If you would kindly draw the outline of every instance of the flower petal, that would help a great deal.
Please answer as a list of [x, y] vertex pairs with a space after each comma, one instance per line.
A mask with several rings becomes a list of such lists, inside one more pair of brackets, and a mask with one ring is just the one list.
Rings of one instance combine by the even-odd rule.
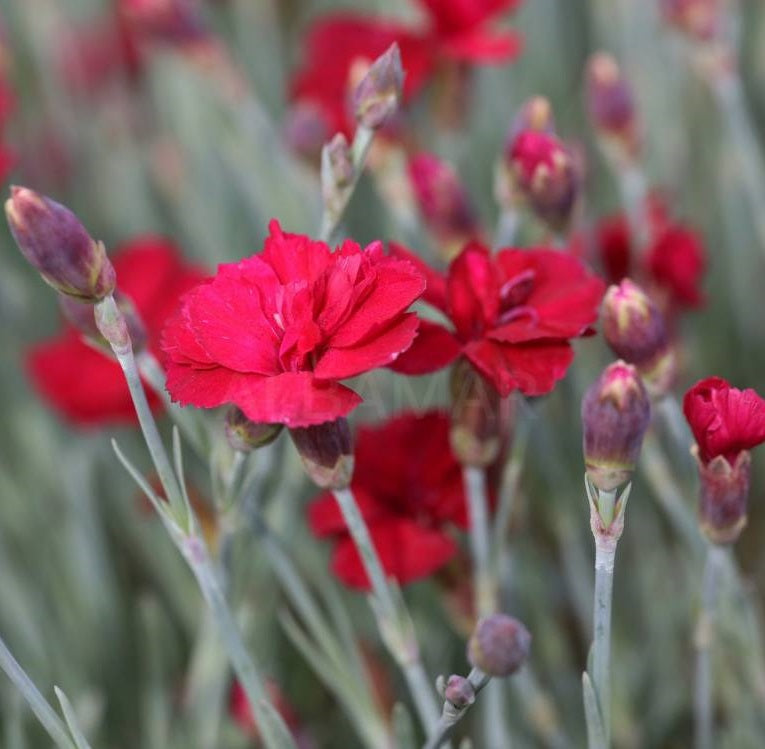
[[431, 267], [412, 251], [397, 243], [391, 242], [389, 248], [392, 256], [410, 262], [426, 280], [426, 287], [422, 297], [424, 301], [445, 313], [447, 312], [447, 300], [446, 277]]
[[[348, 530], [345, 520], [334, 496], [331, 492], [326, 492], [321, 495], [308, 506], [308, 522], [312, 533], [318, 537], [323, 537], [346, 534]], [[376, 522], [390, 513], [365, 489], [354, 482], [352, 486], [353, 492], [362, 515], [368, 524]]]
[[452, 363], [460, 353], [462, 346], [450, 331], [438, 324], [421, 319], [417, 334], [411, 346], [400, 355], [396, 359], [389, 367], [395, 371], [407, 375], [422, 375], [434, 372]]

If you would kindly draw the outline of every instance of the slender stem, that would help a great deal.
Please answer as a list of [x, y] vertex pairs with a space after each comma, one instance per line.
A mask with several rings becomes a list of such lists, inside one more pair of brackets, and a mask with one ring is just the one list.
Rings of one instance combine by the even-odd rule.
[[334, 490], [335, 497], [370, 581], [374, 597], [379, 607], [381, 634], [392, 654], [401, 665], [422, 723], [429, 735], [438, 723], [438, 708], [435, 695], [421, 661], [416, 637], [401, 623], [408, 615], [402, 616], [401, 607], [394, 596], [386, 578], [381, 562], [372, 542], [367, 525], [358, 507], [355, 497], [350, 489]]
[[463, 466], [463, 482], [467, 501], [470, 526], [470, 542], [474, 568], [474, 591], [476, 616], [483, 617], [495, 613], [497, 606], [496, 586], [491, 562], [488, 503], [485, 470], [471, 466]]
[[[457, 723], [462, 719], [469, 709], [470, 705], [459, 708], [445, 700], [442, 713], [435, 730], [422, 749], [437, 749], [448, 739]], [[467, 678], [473, 687], [476, 696], [490, 682], [490, 677], [479, 669], [473, 668]], [[507, 744], [497, 745], [492, 744], [491, 747], [498, 746], [505, 748]]]
[[335, 201], [330, 205], [325, 204], [322, 215], [319, 237], [323, 242], [329, 242], [335, 232], [345, 210], [361, 176], [366, 159], [374, 138], [375, 131], [366, 127], [359, 125], [356, 130], [351, 148], [351, 157], [354, 171], [351, 183], [339, 192]]
[[727, 129], [728, 140], [735, 153], [746, 197], [749, 203], [752, 217], [762, 251], [765, 252], [765, 215], [762, 208], [765, 203], [765, 169], [762, 150], [750, 117], [740, 77], [736, 70], [732, 70], [728, 73], [718, 75], [709, 82], [715, 96], [718, 107]]
[[703, 576], [702, 605], [698, 621], [695, 642], [697, 651], [696, 660], [694, 700], [695, 749], [713, 749], [713, 703], [711, 650], [713, 645], [718, 587], [722, 564], [725, 560], [724, 551], [719, 547], [710, 545], [707, 550]]
[[610, 743], [610, 647], [613, 574], [615, 551], [615, 544], [601, 544], [596, 540], [594, 608], [593, 619], [594, 634], [593, 647], [593, 669], [592, 678], [600, 709], [607, 747]]
[[0, 666], [19, 692], [25, 699], [39, 721], [51, 738], [60, 749], [76, 749], [68, 730], [63, 722], [41, 693], [28, 675], [11, 653], [4, 641], [0, 637]]
[[645, 248], [649, 240], [649, 233], [650, 227], [645, 215], [646, 214], [647, 178], [638, 164], [617, 167], [617, 177], [622, 200], [630, 229], [630, 233], [635, 243], [635, 248], [639, 253]]
[[514, 208], [503, 209], [499, 217], [495, 231], [494, 242], [495, 249], [499, 249], [512, 246], [516, 236], [520, 223], [520, 214], [518, 210]]

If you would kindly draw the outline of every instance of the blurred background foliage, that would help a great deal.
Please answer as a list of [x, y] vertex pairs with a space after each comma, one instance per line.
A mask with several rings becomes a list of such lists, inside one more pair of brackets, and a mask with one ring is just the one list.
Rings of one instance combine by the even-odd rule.
[[[118, 465], [108, 442], [114, 434], [142, 467], [143, 446], [131, 428], [79, 431], [61, 421], [33, 392], [23, 369], [24, 350], [59, 327], [55, 296], [29, 271], [3, 226], [0, 230], [0, 633], [47, 696], [58, 683], [73, 701], [94, 747], [235, 749], [254, 743], [225, 713], [226, 666], [185, 565]], [[303, 37], [313, 18], [341, 8], [411, 19], [413, 4], [397, 0], [223, 0], [202, 4], [201, 10], [228, 57], [206, 60], [163, 45], [153, 50], [140, 77], [114, 81], [98, 97], [71, 90], [60, 80], [61, 45], [71, 31], [103, 18], [112, 6], [107, 0], [0, 0], [5, 32], [1, 53], [18, 100], [6, 137], [21, 159], [11, 179], [49, 194], [75, 210], [93, 234], [111, 246], [147, 230], [167, 234], [206, 267], [245, 256], [259, 249], [271, 216], [291, 231], [315, 233], [320, 211], [318, 174], [286, 149], [281, 133], [287, 107], [287, 78], [301, 59]], [[703, 376], [718, 374], [740, 387], [765, 387], [765, 253], [742, 189], [729, 132], [676, 37], [661, 27], [654, 2], [647, 0], [526, 0], [511, 22], [525, 37], [525, 51], [515, 64], [476, 70], [463, 128], [446, 131], [433, 128], [424, 102], [415, 106], [413, 120], [428, 148], [456, 166], [486, 226], [494, 226], [493, 171], [509, 123], [524, 99], [540, 93], [552, 100], [559, 134], [587, 149], [586, 216], [589, 221], [620, 208], [614, 178], [595, 146], [582, 99], [586, 57], [597, 48], [614, 52], [634, 86], [645, 132], [645, 167], [650, 183], [668, 189], [675, 211], [703, 232], [708, 252], [707, 304], [678, 322], [684, 364], [676, 393]], [[579, 397], [611, 355], [599, 338], [578, 343], [578, 356], [567, 379], [552, 395], [521, 409], [518, 428], [530, 437], [512, 521], [505, 608], [524, 621], [534, 635], [533, 662], [537, 677], [556, 707], [566, 746], [585, 744], [580, 682], [590, 638], [592, 542], [582, 481]], [[701, 572], [700, 561], [662, 513], [645, 476], [638, 471], [617, 558], [614, 611], [614, 740], [619, 747], [686, 747], [690, 744], [693, 634]], [[716, 660], [721, 747], [760, 747], [765, 733], [765, 667], [761, 613], [765, 576], [765, 450], [754, 454], [750, 523], [737, 549], [745, 583], [725, 587]], [[252, 533], [235, 536], [232, 593], [254, 652], [290, 702], [316, 747], [353, 747], [361, 744], [338, 705], [284, 634], [278, 616], [287, 605]], [[311, 585], [325, 588], [328, 549], [309, 535], [304, 520], [304, 500], [312, 494], [290, 445], [283, 439], [256, 457], [271, 523]], [[430, 673], [465, 673], [464, 640], [444, 587], [429, 581], [407, 587]], [[757, 133], [765, 135], [765, 4], [742, 0], [741, 74]], [[350, 205], [343, 231], [359, 241], [404, 238], [416, 246], [422, 230], [402, 234], [370, 179], [364, 177]], [[357, 418], [370, 421], [396, 408], [446, 400], [445, 381], [401, 383], [383, 372], [360, 386], [370, 401]], [[338, 589], [385, 693], [404, 694], [362, 596]], [[50, 746], [10, 684], [0, 678], [0, 743], [9, 749]], [[545, 746], [533, 714], [515, 689], [506, 700], [516, 747]], [[660, 435], [689, 513], [695, 502], [695, 474], [687, 452]], [[202, 495], [210, 492], [207, 468], [189, 455], [190, 471]], [[199, 692], [187, 695], [189, 675]]]

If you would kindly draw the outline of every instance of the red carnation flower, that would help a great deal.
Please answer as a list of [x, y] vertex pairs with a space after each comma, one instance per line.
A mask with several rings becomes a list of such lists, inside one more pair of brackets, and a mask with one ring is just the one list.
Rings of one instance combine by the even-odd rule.
[[455, 329], [450, 330], [438, 324], [423, 321], [417, 338], [411, 349], [395, 363], [395, 370], [408, 374], [426, 374], [447, 365], [462, 355], [505, 396], [517, 388], [527, 395], [544, 395], [564, 376], [574, 356], [569, 339], [583, 335], [597, 318], [599, 304], [604, 292], [604, 284], [577, 259], [559, 251], [544, 249], [504, 249], [493, 255], [482, 245], [471, 242], [451, 264], [445, 277], [429, 268], [412, 253], [400, 246], [394, 247], [394, 255], [416, 262], [427, 278], [427, 290], [422, 298], [448, 316]]
[[685, 394], [683, 406], [685, 415], [696, 440], [695, 452], [698, 464], [700, 480], [700, 519], [702, 529], [713, 544], [728, 544], [736, 541], [746, 523], [748, 498], [750, 485], [751, 459], [749, 450], [765, 442], [765, 400], [753, 390], [737, 390], [720, 377], [711, 377], [697, 383]]
[[705, 271], [706, 264], [704, 248], [700, 237], [687, 226], [676, 224], [666, 228], [654, 241], [647, 252], [646, 263], [651, 275], [658, 285], [666, 289], [672, 302], [682, 307], [699, 307], [705, 298], [699, 288]]
[[[123, 374], [117, 362], [84, 341], [80, 333], [68, 325], [59, 336], [34, 346], [27, 354], [27, 368], [36, 388], [46, 400], [68, 420], [79, 425], [97, 425], [106, 422], [134, 422], [136, 418]], [[113, 258], [120, 292], [132, 300], [147, 329], [149, 350], [160, 355], [159, 338], [162, 326], [174, 309], [180, 296], [204, 277], [202, 270], [183, 263], [177, 248], [170, 241], [154, 236], [143, 236], [126, 243], [118, 248]], [[155, 407], [159, 405], [157, 397], [150, 392], [150, 400]]]
[[685, 415], [696, 440], [701, 461], [706, 464], [718, 456], [723, 456], [732, 466], [741, 451], [749, 450], [765, 441], [765, 401], [752, 388], [742, 391], [732, 387], [723, 378], [711, 377], [697, 383], [685, 394], [683, 406]]
[[629, 276], [632, 262], [631, 234], [628, 219], [623, 213], [603, 218], [596, 227], [596, 242], [602, 267], [606, 280], [611, 284], [617, 284]]
[[410, 263], [384, 256], [379, 241], [363, 249], [348, 239], [334, 254], [326, 244], [301, 235], [283, 233], [277, 221], [272, 221], [262, 254], [222, 267], [210, 282], [199, 286], [185, 296], [180, 310], [166, 326], [162, 344], [169, 358], [167, 390], [178, 402], [208, 408], [234, 402], [253, 421], [301, 427], [332, 421], [349, 413], [362, 400], [355, 392], [337, 382], [391, 363], [413, 341], [418, 323], [416, 316], [405, 311], [423, 292], [424, 280]]
[[434, 73], [441, 59], [477, 63], [496, 63], [511, 59], [519, 53], [521, 45], [519, 36], [510, 32], [498, 34], [486, 28], [490, 20], [518, 5], [518, 0], [477, 0], [467, 3], [462, 0], [419, 0], [428, 17], [423, 27], [415, 28], [394, 22], [351, 13], [338, 13], [322, 17], [315, 22], [307, 36], [304, 63], [294, 76], [291, 85], [291, 97], [296, 102], [313, 102], [328, 132], [343, 132], [349, 137], [353, 129], [349, 116], [348, 98], [354, 63], [373, 61], [393, 43], [398, 42], [406, 75], [404, 90], [405, 99], [414, 96]]
[[[379, 426], [359, 428], [356, 442], [354, 475], [351, 487], [357, 499], [385, 571], [402, 585], [427, 576], [443, 566], [456, 555], [458, 547], [448, 528], [453, 525], [465, 528], [467, 524], [466, 507], [460, 467], [449, 448], [449, 419], [447, 413], [432, 411], [420, 415], [410, 412], [402, 413]], [[362, 563], [332, 493], [324, 493], [309, 506], [310, 529], [318, 536], [332, 538], [335, 542], [332, 558], [332, 570], [344, 584], [360, 590], [369, 590], [370, 586]]]

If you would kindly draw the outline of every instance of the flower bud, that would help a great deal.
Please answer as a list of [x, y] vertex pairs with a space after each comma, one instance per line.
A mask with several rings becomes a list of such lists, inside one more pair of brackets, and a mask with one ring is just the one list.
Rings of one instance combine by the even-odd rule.
[[525, 130], [517, 135], [506, 150], [506, 158], [508, 173], [514, 198], [525, 201], [538, 218], [556, 232], [565, 231], [572, 217], [579, 191], [579, 173], [574, 155], [568, 147], [552, 134], [533, 130]]
[[78, 218], [67, 208], [29, 189], [15, 186], [11, 188], [11, 198], [5, 203], [5, 210], [11, 232], [24, 257], [39, 271], [44, 281], [62, 293], [90, 303], [95, 303], [113, 291], [116, 279], [114, 268], [108, 259], [103, 244], [92, 239]]
[[290, 435], [301, 457], [306, 472], [318, 487], [325, 489], [336, 490], [346, 489], [350, 484], [353, 472], [354, 460], [350, 430], [346, 418], [341, 418], [334, 421], [312, 426], [290, 429]]
[[698, 463], [700, 482], [700, 506], [699, 511], [700, 527], [711, 543], [723, 545], [735, 543], [747, 522], [747, 509], [750, 484], [751, 456], [748, 450], [743, 450], [738, 453], [733, 464], [723, 455], [716, 456], [705, 464], [700, 458], [697, 446], [693, 446], [693, 453]]
[[635, 156], [639, 147], [638, 127], [634, 101], [631, 88], [623, 76], [616, 60], [610, 54], [599, 52], [591, 57], [587, 66], [586, 99], [590, 118], [599, 134], [616, 148], [619, 156], [630, 158]]
[[372, 64], [353, 92], [352, 99], [354, 114], [359, 125], [374, 130], [380, 128], [399, 106], [403, 90], [404, 73], [398, 44], [394, 43]]
[[126, 318], [111, 295], [96, 304], [94, 310], [94, 316], [96, 327], [118, 357], [129, 353], [132, 349], [132, 344]]
[[284, 138], [291, 149], [302, 156], [312, 159], [317, 158], [323, 146], [330, 134], [326, 116], [320, 107], [315, 103], [309, 100], [299, 100], [287, 110], [283, 131]]
[[636, 369], [621, 360], [607, 367], [598, 379], [587, 391], [582, 401], [583, 447], [587, 473], [594, 486], [603, 491], [612, 491], [630, 478], [639, 456], [644, 435], [650, 422], [650, 402], [648, 394]]
[[[65, 319], [83, 335], [98, 345], [108, 345], [98, 329], [95, 321], [94, 306], [65, 295], [59, 295], [58, 299], [60, 308]], [[114, 294], [114, 300], [125, 318], [134, 351], [142, 351], [147, 345], [147, 331], [131, 299], [117, 290]]]
[[450, 442], [453, 454], [461, 465], [484, 467], [493, 463], [509, 440], [510, 436], [512, 416], [512, 402], [508, 399], [503, 399], [495, 388], [464, 359], [460, 359], [453, 367], [451, 379], [452, 407], [451, 412]]
[[531, 635], [522, 623], [513, 617], [503, 614], [494, 614], [479, 621], [468, 645], [468, 659], [471, 665], [491, 676], [506, 677], [517, 671], [530, 654]]
[[480, 232], [477, 215], [457, 174], [449, 164], [428, 153], [422, 153], [413, 157], [408, 163], [408, 173], [421, 214], [426, 224], [438, 241], [452, 246], [454, 251], [445, 253], [450, 256], [454, 255], [471, 239], [476, 237]]
[[533, 131], [546, 133], [552, 135], [555, 130], [555, 125], [551, 103], [545, 96], [536, 95], [525, 101], [514, 118], [506, 137], [505, 148], [510, 149], [515, 138], [524, 131]]
[[451, 675], [447, 681], [444, 690], [444, 698], [457, 709], [463, 709], [473, 704], [476, 697], [474, 688], [471, 682], [465, 677], [458, 675]]
[[263, 447], [273, 442], [282, 431], [283, 425], [275, 423], [259, 423], [249, 420], [242, 410], [235, 406], [231, 406], [227, 412], [225, 423], [225, 434], [230, 446], [237, 452], [248, 453], [258, 448]]
[[602, 312], [603, 333], [608, 344], [618, 356], [638, 369], [650, 393], [655, 396], [662, 395], [670, 388], [675, 372], [675, 355], [669, 343], [663, 315], [647, 294], [637, 285], [627, 278], [619, 284], [611, 286], [604, 297]]

